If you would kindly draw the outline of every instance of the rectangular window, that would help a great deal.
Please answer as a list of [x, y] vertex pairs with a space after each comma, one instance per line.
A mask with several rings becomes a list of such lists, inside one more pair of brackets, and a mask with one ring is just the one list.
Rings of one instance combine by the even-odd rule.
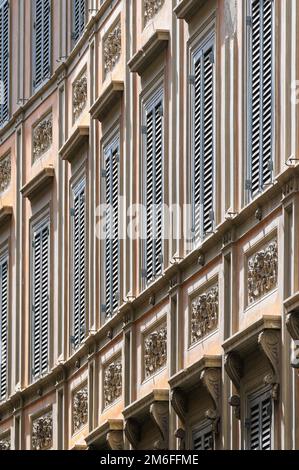
[[195, 243], [213, 231], [214, 223], [215, 164], [214, 158], [215, 152], [215, 124], [214, 109], [215, 105], [214, 100], [214, 49], [213, 40], [209, 40], [195, 53], [193, 60], [193, 74], [190, 78], [190, 82], [192, 86], [191, 101], [193, 107], [192, 116], [192, 144], [191, 148], [192, 156], [191, 170], [192, 192], [192, 228]]
[[204, 450], [212, 450], [214, 449], [214, 445], [213, 432], [210, 424], [206, 424], [202, 426], [201, 425], [200, 429], [193, 432], [193, 450], [199, 451]]
[[73, 20], [73, 24], [72, 39], [74, 44], [76, 43], [83, 33], [84, 31], [86, 20], [86, 0], [73, 0], [72, 10]]
[[9, 73], [10, 69], [9, 62], [9, 5], [8, 0], [0, 0], [0, 127], [6, 123], [9, 119]]
[[145, 218], [145, 236], [144, 263], [143, 276], [148, 284], [162, 273], [163, 255], [163, 216], [162, 212], [163, 208], [163, 111], [163, 100], [162, 91], [159, 91], [145, 109], [145, 124], [143, 131], [145, 136], [144, 141], [144, 188]]
[[0, 347], [0, 401], [5, 400], [7, 396], [7, 390], [8, 382], [7, 378], [8, 364], [8, 260], [6, 256], [0, 260], [0, 336], [1, 340]]
[[81, 344], [85, 337], [86, 325], [86, 225], [85, 202], [85, 180], [83, 180], [74, 188], [73, 197], [74, 207], [71, 211], [73, 218], [73, 271], [74, 275], [73, 292], [73, 344], [76, 349]]
[[49, 359], [49, 323], [50, 301], [50, 290], [49, 286], [50, 268], [50, 231], [48, 220], [34, 229], [32, 245], [33, 246], [32, 267], [33, 278], [32, 287], [32, 370], [33, 378], [37, 378], [48, 371]]
[[272, 432], [272, 399], [269, 391], [248, 398], [248, 417], [245, 422], [245, 424], [247, 431], [247, 450], [271, 450]]
[[273, 0], [250, 0], [250, 16], [247, 17], [248, 39], [249, 44], [248, 57], [248, 178], [246, 182], [246, 188], [252, 198], [262, 191], [272, 182], [273, 164], [273, 128], [274, 118], [273, 114], [274, 106], [274, 76], [273, 72], [274, 46], [273, 36], [274, 28], [274, 4]]
[[46, 80], [50, 78], [51, 72], [51, 0], [33, 0], [33, 89], [35, 90], [39, 88]]
[[103, 174], [105, 178], [106, 227], [105, 242], [105, 299], [106, 297], [105, 312], [107, 318], [111, 317], [117, 309], [119, 305], [120, 289], [120, 284], [119, 273], [120, 269], [119, 236], [119, 185], [120, 169], [119, 140], [117, 139], [104, 149], [105, 170]]

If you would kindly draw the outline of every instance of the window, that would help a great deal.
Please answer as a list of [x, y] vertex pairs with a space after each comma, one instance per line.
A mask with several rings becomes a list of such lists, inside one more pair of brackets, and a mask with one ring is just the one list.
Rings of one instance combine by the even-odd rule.
[[8, 0], [0, 0], [0, 126], [7, 122], [9, 118], [9, 5]]
[[72, 13], [73, 17], [73, 25], [72, 38], [74, 43], [76, 43], [83, 33], [84, 31], [86, 20], [86, 0], [73, 0], [73, 9]]
[[50, 235], [49, 222], [48, 219], [34, 229], [32, 245], [33, 246], [32, 267], [33, 278], [32, 287], [32, 368], [32, 377], [36, 379], [48, 371], [49, 351], [49, 330], [50, 292], [49, 288], [50, 264], [49, 255], [50, 257]]
[[271, 450], [272, 418], [272, 399], [269, 391], [249, 397], [248, 402], [248, 417], [245, 422], [245, 424], [247, 431], [247, 449], [252, 450]]
[[251, 196], [254, 197], [272, 182], [273, 162], [273, 113], [274, 91], [273, 62], [273, 0], [250, 0], [250, 15], [247, 19], [249, 49], [248, 54], [248, 157], [248, 178], [246, 181], [246, 188]]
[[119, 305], [120, 289], [119, 270], [120, 272], [119, 239], [119, 167], [120, 163], [119, 150], [119, 140], [117, 139], [104, 149], [105, 169], [103, 173], [106, 182], [105, 187], [106, 221], [105, 250], [105, 299], [106, 297], [105, 312], [107, 318], [111, 317]]
[[193, 450], [199, 451], [204, 450], [213, 450], [214, 448], [214, 444], [213, 433], [212, 428], [210, 424], [205, 423], [204, 425], [200, 427], [201, 428], [193, 432]]
[[83, 180], [74, 188], [73, 197], [74, 207], [71, 211], [73, 218], [73, 271], [74, 275], [73, 288], [73, 330], [72, 343], [76, 349], [81, 344], [85, 337], [86, 313], [86, 232], [85, 219], [86, 221], [85, 210], [85, 180]]
[[51, 74], [51, 0], [33, 0], [33, 74], [33, 89], [36, 90], [43, 84], [45, 80], [49, 79]]
[[143, 126], [144, 140], [144, 200], [146, 212], [145, 215], [145, 233], [144, 268], [142, 274], [147, 283], [151, 282], [162, 272], [163, 256], [163, 243], [162, 239], [163, 233], [163, 216], [162, 212], [163, 206], [163, 100], [162, 91], [159, 91], [145, 109], [145, 126]]
[[0, 352], [0, 401], [4, 400], [7, 395], [7, 387], [8, 383], [7, 379], [8, 359], [8, 261], [7, 257], [3, 257], [0, 261], [0, 326], [0, 336], [1, 340], [0, 347], [1, 347]]
[[214, 221], [215, 164], [214, 159], [215, 150], [214, 109], [214, 49], [213, 40], [209, 40], [197, 51], [193, 58], [193, 74], [190, 78], [190, 82], [192, 86], [191, 98], [192, 114], [192, 138], [191, 153], [192, 157], [191, 168], [192, 194], [192, 228], [195, 243], [213, 231]]

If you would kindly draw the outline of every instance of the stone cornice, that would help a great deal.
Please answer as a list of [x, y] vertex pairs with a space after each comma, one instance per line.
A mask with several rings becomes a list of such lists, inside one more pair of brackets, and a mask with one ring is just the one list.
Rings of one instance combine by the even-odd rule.
[[117, 102], [119, 100], [120, 100], [124, 90], [124, 81], [116, 81], [112, 80], [97, 99], [94, 104], [89, 111], [91, 115], [92, 119], [96, 119], [101, 122], [104, 120], [108, 113]]
[[0, 225], [2, 225], [7, 222], [11, 219], [13, 213], [13, 209], [12, 206], [4, 206], [0, 208]]
[[25, 184], [21, 190], [23, 197], [31, 200], [42, 190], [48, 185], [52, 183], [55, 173], [54, 168], [49, 166], [44, 168], [26, 184]]
[[[111, 450], [122, 450], [123, 446], [123, 435], [124, 423], [123, 419], [108, 419], [107, 421], [92, 431], [85, 439], [87, 445], [89, 449], [100, 449], [108, 443]], [[118, 449], [114, 447], [119, 447]]]
[[135, 72], [141, 75], [151, 63], [153, 59], [167, 47], [169, 40], [170, 34], [168, 30], [156, 30], [140, 50], [135, 53], [128, 63], [131, 72]]
[[191, 389], [200, 383], [200, 375], [204, 369], [211, 368], [221, 368], [222, 364], [222, 356], [213, 356], [205, 355], [197, 361], [186, 368], [180, 371], [174, 375], [169, 379], [169, 384], [171, 389], [179, 387], [180, 388], [187, 391]]
[[181, 0], [175, 8], [174, 11], [175, 15], [176, 13], [177, 18], [187, 20], [185, 21], [190, 22], [195, 14], [208, 0]]
[[147, 414], [151, 405], [155, 402], [169, 402], [169, 389], [154, 389], [151, 393], [137, 400], [125, 408], [123, 411], [124, 418], [127, 419], [132, 417], [136, 418], [141, 417]]
[[62, 160], [66, 160], [70, 162], [73, 160], [76, 155], [77, 150], [89, 140], [89, 125], [78, 125], [65, 143], [59, 151], [59, 155], [61, 156]]

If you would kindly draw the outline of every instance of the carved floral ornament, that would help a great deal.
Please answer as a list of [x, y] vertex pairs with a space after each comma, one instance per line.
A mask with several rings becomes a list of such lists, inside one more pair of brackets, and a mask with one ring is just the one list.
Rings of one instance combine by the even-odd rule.
[[49, 412], [40, 417], [33, 420], [32, 425], [32, 450], [47, 450], [51, 448], [53, 444], [53, 420], [52, 411]]
[[165, 1], [166, 0], [144, 0], [144, 24], [146, 25], [158, 12], [162, 7]]
[[33, 132], [33, 141], [32, 145], [33, 149], [33, 162], [34, 162], [51, 147], [53, 137], [52, 132], [53, 122], [52, 113], [42, 120], [34, 127]]
[[6, 190], [9, 186], [11, 181], [11, 157], [10, 155], [6, 155], [6, 156], [0, 159], [0, 194]]
[[73, 112], [74, 120], [77, 120], [79, 116], [80, 116], [86, 105], [87, 99], [87, 78], [86, 71], [84, 71], [84, 73], [79, 76], [74, 82], [73, 87]]
[[277, 285], [278, 255], [277, 240], [273, 240], [264, 248], [256, 253], [248, 259], [248, 304], [252, 303], [274, 289]]
[[104, 371], [104, 407], [108, 406], [115, 402], [122, 394], [122, 362], [120, 358], [119, 358], [107, 366]]
[[167, 361], [167, 328], [165, 324], [145, 337], [144, 344], [144, 371], [145, 379], [149, 377], [159, 370], [164, 367]]
[[119, 60], [121, 53], [121, 25], [120, 20], [112, 29], [107, 35], [104, 41], [103, 49], [104, 57], [104, 68], [105, 76], [112, 71], [116, 64]]
[[87, 385], [81, 389], [75, 392], [73, 396], [73, 434], [79, 430], [87, 423], [88, 419], [88, 390]]
[[6, 434], [5, 436], [0, 437], [0, 451], [6, 451], [10, 450], [11, 446], [11, 441], [10, 434]]
[[192, 301], [191, 308], [191, 344], [193, 344], [200, 340], [218, 327], [218, 285], [211, 288], [197, 297]]

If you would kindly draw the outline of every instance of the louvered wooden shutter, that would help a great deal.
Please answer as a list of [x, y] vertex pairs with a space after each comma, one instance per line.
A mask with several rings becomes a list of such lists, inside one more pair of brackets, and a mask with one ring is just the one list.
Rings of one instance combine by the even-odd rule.
[[86, 19], [86, 0], [73, 0], [73, 29], [72, 38], [75, 43], [79, 38], [80, 38], [84, 31]]
[[213, 433], [210, 425], [208, 425], [193, 433], [193, 450], [199, 451], [206, 450], [213, 450], [214, 446], [213, 439]]
[[33, 24], [34, 33], [33, 37], [34, 41], [33, 49], [34, 53], [33, 61], [34, 65], [34, 73], [33, 88], [35, 89], [39, 87], [45, 80], [50, 78], [51, 70], [51, 0], [34, 0], [34, 4], [35, 8], [34, 13], [34, 26]]
[[213, 45], [205, 46], [205, 47], [196, 54], [194, 65], [194, 78], [190, 81], [194, 88], [194, 92], [192, 95], [194, 104], [193, 127], [193, 156], [192, 175], [193, 183], [192, 193], [193, 215], [193, 227], [195, 243], [213, 230], [214, 222], [214, 173], [215, 169], [214, 156], [214, 54]]
[[33, 338], [33, 377], [36, 378], [47, 372], [48, 368], [49, 352], [49, 267], [49, 250], [50, 246], [49, 225], [46, 224], [34, 232], [33, 247], [33, 292], [32, 297], [33, 301], [32, 312]]
[[269, 392], [268, 392], [253, 399], [249, 399], [249, 417], [246, 422], [246, 425], [248, 429], [248, 449], [253, 450], [271, 450], [272, 418], [272, 400]]
[[111, 317], [118, 307], [119, 303], [119, 292], [120, 288], [119, 271], [120, 267], [119, 254], [119, 144], [118, 143], [108, 147], [105, 151], [106, 177], [106, 204], [107, 208], [106, 213], [106, 228], [105, 251], [105, 273], [106, 283], [105, 287], [106, 293], [106, 317]]
[[86, 248], [85, 203], [85, 183], [82, 182], [78, 188], [76, 188], [74, 195], [73, 235], [74, 265], [74, 293], [73, 304], [74, 312], [73, 319], [74, 341], [74, 347], [77, 348], [84, 339], [85, 335], [86, 315]]
[[251, 0], [251, 17], [247, 19], [250, 40], [248, 69], [249, 73], [249, 129], [248, 133], [249, 143], [249, 180], [247, 186], [253, 197], [264, 189], [266, 185], [270, 184], [272, 180], [273, 160], [273, 109], [274, 91], [273, 68], [273, 0]]
[[7, 122], [9, 118], [9, 68], [9, 24], [9, 4], [6, 0], [0, 4], [0, 79], [1, 83], [0, 106], [0, 126]]
[[0, 261], [0, 329], [1, 336], [0, 365], [0, 401], [4, 400], [7, 395], [7, 387], [8, 383], [7, 380], [8, 358], [8, 263], [7, 259]]
[[161, 98], [147, 111], [146, 118], [146, 162], [145, 175], [146, 179], [145, 184], [146, 222], [145, 273], [146, 281], [150, 282], [158, 275], [162, 272], [162, 261], [163, 251], [162, 228], [163, 219], [162, 215], [163, 195], [163, 102]]

